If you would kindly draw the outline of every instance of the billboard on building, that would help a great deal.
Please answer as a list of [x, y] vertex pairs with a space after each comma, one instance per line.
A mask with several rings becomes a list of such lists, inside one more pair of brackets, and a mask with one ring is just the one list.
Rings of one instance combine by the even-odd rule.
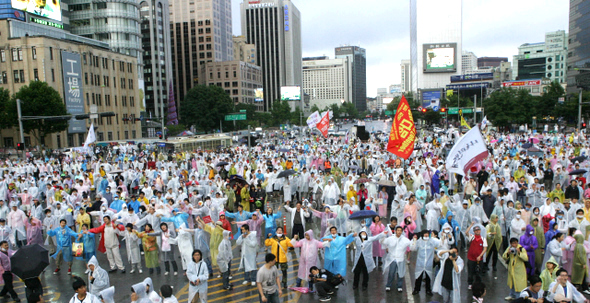
[[[80, 54], [64, 51], [61, 52], [64, 93], [64, 99], [67, 112], [72, 115], [85, 114], [83, 98], [82, 83], [81, 58]], [[68, 133], [86, 133], [86, 120], [77, 120], [73, 118], [69, 122]]]
[[301, 99], [301, 90], [300, 86], [283, 86], [285, 87], [281, 87], [281, 101], [300, 101]]
[[423, 71], [424, 73], [447, 72], [454, 72], [458, 69], [456, 68], [457, 54], [457, 43], [429, 43], [423, 45], [423, 59], [424, 57]]
[[145, 93], [145, 82], [143, 79], [139, 79], [138, 81], [139, 99], [140, 112], [142, 112], [146, 110]]
[[61, 5], [60, 0], [11, 0], [11, 4], [12, 8], [30, 13], [39, 16], [46, 18], [52, 19], [58, 21], [62, 21], [61, 10]]
[[254, 90], [255, 96], [254, 102], [263, 102], [264, 100], [264, 93], [263, 88], [257, 88]]
[[386, 105], [392, 102], [394, 98], [392, 97], [383, 97], [382, 100], [382, 104]]
[[436, 89], [438, 90], [423, 90], [421, 91], [422, 99], [422, 107], [425, 108], [430, 108], [436, 111], [439, 109], [440, 105], [440, 101], [442, 93], [441, 89]]
[[532, 86], [540, 86], [542, 83], [541, 79], [538, 79], [534, 80], [510, 81], [502, 82], [502, 87], [513, 87]]

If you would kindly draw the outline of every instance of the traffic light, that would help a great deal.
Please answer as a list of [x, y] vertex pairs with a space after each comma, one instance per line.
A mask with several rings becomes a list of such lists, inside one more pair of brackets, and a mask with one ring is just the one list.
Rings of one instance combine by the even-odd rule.
[[446, 108], [441, 108], [440, 111], [442, 112], [446, 112]]
[[161, 133], [159, 136], [159, 139], [162, 139], [163, 137]]
[[123, 120], [121, 121], [125, 121], [124, 122], [131, 120], [130, 119], [125, 117], [121, 119]]
[[24, 143], [20, 142], [18, 143], [17, 144], [17, 150], [24, 150], [25, 148]]
[[422, 110], [423, 113], [426, 113], [427, 111], [426, 107], [425, 109], [424, 107]]
[[115, 116], [115, 113], [113, 112], [104, 112], [99, 114], [101, 118], [102, 117], [111, 117]]
[[584, 121], [582, 124], [582, 128], [586, 128], [586, 124]]
[[75, 115], [75, 119], [78, 120], [82, 120], [90, 118], [90, 115], [88, 114], [81, 114], [79, 115]]

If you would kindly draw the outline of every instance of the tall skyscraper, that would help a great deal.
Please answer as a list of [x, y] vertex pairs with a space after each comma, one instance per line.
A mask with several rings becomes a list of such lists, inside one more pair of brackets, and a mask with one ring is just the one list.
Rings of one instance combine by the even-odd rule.
[[463, 51], [462, 54], [462, 73], [465, 74], [471, 74], [475, 72], [477, 70], [478, 66], [477, 56], [472, 52], [468, 51]]
[[586, 0], [570, 0], [569, 25], [569, 39], [567, 65], [567, 87], [568, 93], [576, 92], [581, 88], [586, 90], [590, 90], [590, 21], [587, 16], [590, 16], [590, 1]]
[[70, 14], [69, 19], [71, 32], [74, 34], [108, 43], [111, 50], [117, 52], [138, 58], [137, 70], [139, 79], [143, 79], [143, 61], [141, 39], [142, 35], [140, 29], [139, 0], [132, 0], [123, 2], [116, 0], [106, 0], [98, 2], [93, 2], [70, 4], [68, 6]]
[[462, 44], [462, 0], [449, 0], [445, 1], [433, 0], [410, 0], [410, 36], [411, 42], [410, 49], [412, 73], [412, 90], [444, 88], [446, 84], [450, 84], [450, 75], [460, 75], [462, 70], [461, 64]]
[[[146, 116], [162, 117], [166, 115], [168, 104], [169, 88], [172, 81], [172, 66], [170, 42], [169, 19], [169, 0], [148, 0], [140, 3], [141, 28], [144, 65], [144, 85], [140, 82], [140, 89], [143, 85], [145, 104], [145, 108]], [[147, 133], [143, 134], [147, 137]]]
[[279, 100], [281, 95], [281, 86], [302, 86], [302, 52], [301, 29], [301, 19], [300, 12], [290, 0], [254, 0], [241, 2], [241, 24], [242, 34], [247, 38], [247, 43], [256, 45], [257, 61], [262, 68], [264, 97], [264, 111], [270, 110], [274, 101]]
[[406, 59], [402, 60], [400, 65], [401, 73], [401, 90], [403, 93], [412, 91], [411, 72], [411, 62], [409, 59]]
[[351, 68], [352, 97], [352, 101], [358, 111], [361, 112], [366, 110], [366, 99], [367, 95], [366, 90], [366, 49], [356, 46], [345, 46], [335, 48], [336, 59], [343, 58], [348, 58]]
[[170, 23], [173, 73], [175, 96], [178, 104], [177, 108], [182, 107], [181, 103], [188, 90], [197, 84], [207, 83], [204, 79], [205, 68], [207, 62], [233, 61], [233, 44], [231, 10], [231, 0], [204, 0], [200, 1], [170, 0]]

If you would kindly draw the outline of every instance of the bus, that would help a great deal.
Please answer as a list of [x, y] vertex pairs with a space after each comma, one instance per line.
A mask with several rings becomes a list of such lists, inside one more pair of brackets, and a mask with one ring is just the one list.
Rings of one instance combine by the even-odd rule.
[[233, 145], [232, 138], [226, 135], [201, 135], [203, 136], [185, 137], [180, 137], [172, 138], [167, 141], [161, 141], [157, 142], [157, 147], [162, 148], [166, 152], [177, 152], [186, 151], [190, 152], [198, 150], [209, 151], [230, 147]]

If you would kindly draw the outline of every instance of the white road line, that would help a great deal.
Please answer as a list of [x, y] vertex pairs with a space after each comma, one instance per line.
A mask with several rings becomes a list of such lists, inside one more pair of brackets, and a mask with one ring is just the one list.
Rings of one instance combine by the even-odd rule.
[[413, 292], [412, 283], [409, 271], [409, 267], [407, 263], [406, 265], [406, 270], [404, 278], [406, 286], [407, 299], [408, 303], [414, 303], [414, 299], [412, 293]]

